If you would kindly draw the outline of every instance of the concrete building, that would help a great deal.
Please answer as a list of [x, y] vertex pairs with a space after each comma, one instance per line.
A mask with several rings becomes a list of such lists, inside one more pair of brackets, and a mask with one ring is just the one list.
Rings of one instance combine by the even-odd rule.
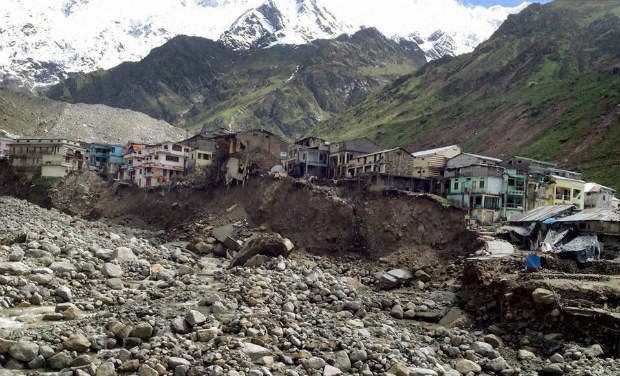
[[352, 159], [362, 155], [373, 153], [380, 151], [382, 148], [367, 138], [359, 138], [355, 139], [332, 143], [329, 146], [328, 178], [345, 178], [352, 177], [347, 174], [347, 166]]
[[505, 169], [503, 175], [503, 186], [502, 209], [502, 219], [510, 220], [512, 217], [525, 211], [526, 199], [526, 188], [527, 176], [515, 169]]
[[612, 201], [614, 197], [615, 191], [614, 189], [592, 182], [589, 182], [584, 185], [585, 196], [584, 203], [584, 208], [613, 208], [613, 204]]
[[393, 148], [359, 156], [352, 159], [349, 163], [347, 169], [349, 175], [353, 177], [365, 174], [370, 174], [374, 173], [405, 177], [413, 177], [413, 158], [409, 152], [402, 148]]
[[102, 174], [113, 176], [117, 176], [121, 164], [123, 163], [123, 147], [119, 145], [112, 145], [96, 143], [88, 145], [89, 163], [90, 168], [95, 170]]
[[536, 206], [557, 205], [566, 205], [571, 204], [575, 205], [578, 210], [584, 209], [585, 199], [585, 181], [555, 175], [551, 175], [546, 177], [542, 183], [540, 183], [536, 194]]
[[153, 145], [130, 144], [124, 156], [124, 163], [119, 174], [120, 179], [132, 182], [141, 188], [147, 188], [156, 187], [168, 184], [176, 178], [185, 175], [190, 156], [192, 149], [179, 143], [169, 142]]
[[578, 181], [582, 180], [582, 174], [577, 172], [561, 169], [554, 163], [516, 156], [504, 162], [504, 166], [509, 169], [515, 169], [517, 172], [526, 176], [526, 195], [525, 210], [530, 210], [540, 206], [553, 205], [556, 200], [551, 198], [556, 194], [550, 190], [555, 188], [549, 185], [550, 177], [555, 176], [561, 179], [570, 179]]
[[290, 147], [286, 164], [287, 173], [294, 177], [309, 177], [313, 176], [319, 178], [324, 178], [328, 176], [328, 169], [330, 146], [325, 140], [315, 137], [308, 137], [298, 141]]
[[449, 202], [468, 211], [472, 219], [476, 219], [480, 224], [490, 224], [500, 219], [502, 211], [502, 200], [504, 192], [504, 168], [500, 165], [501, 159], [467, 153], [463, 153], [447, 161], [444, 176], [450, 182], [447, 197]]
[[187, 166], [189, 170], [198, 170], [203, 169], [209, 166], [213, 165], [215, 157], [215, 152], [211, 151], [201, 150], [193, 150], [189, 155], [188, 164]]
[[78, 171], [86, 168], [88, 161], [87, 150], [78, 142], [65, 139], [19, 139], [14, 141], [10, 146], [11, 164], [16, 171], [25, 175], [31, 178], [37, 176], [49, 178], [62, 178], [73, 171]]
[[455, 145], [420, 151], [412, 153], [413, 159], [413, 170], [414, 176], [421, 178], [433, 178], [435, 179], [443, 177], [443, 173], [448, 160], [455, 157], [461, 153], [461, 148]]
[[269, 171], [274, 165], [284, 165], [288, 159], [289, 145], [285, 140], [270, 132], [263, 130], [250, 130], [246, 131], [242, 131], [232, 134], [228, 137], [229, 141], [229, 156], [236, 157], [243, 161], [247, 164], [251, 171]]
[[12, 138], [4, 136], [3, 136], [1, 137], [0, 138], [0, 159], [8, 159], [10, 155], [10, 146], [14, 141]]

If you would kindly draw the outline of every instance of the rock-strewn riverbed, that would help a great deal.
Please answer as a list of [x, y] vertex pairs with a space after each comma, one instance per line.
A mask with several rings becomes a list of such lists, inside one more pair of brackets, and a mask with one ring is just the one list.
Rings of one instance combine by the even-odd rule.
[[[416, 282], [390, 293], [376, 288], [380, 281], [369, 262], [313, 256], [296, 249], [289, 258], [272, 258], [255, 267], [228, 268], [228, 259], [188, 250], [186, 243], [163, 243], [148, 232], [75, 218], [53, 210], [46, 210], [17, 199], [2, 197], [0, 201], [0, 368], [0, 374], [55, 373], [61, 375], [240, 375], [428, 375], [523, 374], [620, 375], [620, 361], [605, 358], [599, 346], [584, 346], [566, 342], [553, 356], [536, 354], [524, 338], [520, 347], [503, 345], [505, 334], [471, 328], [455, 307], [457, 284], [434, 284], [422, 270], [411, 274]], [[450, 311], [441, 325], [427, 322]]]

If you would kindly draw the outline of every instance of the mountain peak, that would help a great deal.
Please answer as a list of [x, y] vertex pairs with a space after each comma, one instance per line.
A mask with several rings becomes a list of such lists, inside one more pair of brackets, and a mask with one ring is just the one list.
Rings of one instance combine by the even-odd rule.
[[[362, 27], [373, 27], [397, 41], [404, 38], [421, 45], [429, 59], [471, 51], [479, 43], [487, 38], [508, 15], [521, 9], [500, 7], [486, 8], [465, 6], [457, 0], [401, 1], [390, 7], [377, 7], [376, 0], [83, 0], [55, 0], [43, 1], [5, 0], [0, 12], [3, 23], [0, 35], [0, 82], [5, 85], [12, 84], [30, 89], [53, 84], [75, 72], [89, 72], [101, 69], [109, 69], [123, 62], [141, 60], [152, 50], [177, 35], [193, 35], [215, 40], [220, 39], [224, 45], [237, 49], [246, 49], [267, 47], [277, 44], [303, 44], [318, 39], [331, 39], [345, 33], [354, 33]], [[441, 30], [451, 38], [438, 39], [439, 46], [426, 40], [436, 30]]]

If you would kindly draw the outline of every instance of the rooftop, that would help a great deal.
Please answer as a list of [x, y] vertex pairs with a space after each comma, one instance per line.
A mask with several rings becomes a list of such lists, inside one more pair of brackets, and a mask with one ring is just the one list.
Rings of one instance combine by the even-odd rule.
[[585, 185], [585, 189], [584, 189], [586, 193], [594, 193], [599, 192], [603, 189], [608, 190], [615, 192], [616, 191], [612, 188], [607, 187], [593, 182], [587, 182]]
[[581, 222], [590, 221], [613, 222], [620, 222], [620, 210], [616, 209], [606, 208], [594, 208], [592, 209], [586, 209], [582, 211], [572, 215], [559, 219], [558, 218], [558, 222]]
[[449, 150], [453, 148], [458, 148], [458, 145], [449, 145], [451, 146], [446, 146], [432, 149], [424, 150], [412, 153], [412, 156], [416, 157], [420, 157], [439, 153], [443, 151]]
[[570, 211], [576, 208], [574, 205], [548, 205], [535, 208], [529, 211], [513, 217], [509, 221], [513, 223], [526, 222], [541, 222], [547, 219], [558, 216], [562, 214], [566, 214]]
[[462, 154], [471, 156], [473, 157], [491, 161], [499, 163], [503, 161], [502, 160], [497, 158], [486, 156], [470, 153], [462, 153]]

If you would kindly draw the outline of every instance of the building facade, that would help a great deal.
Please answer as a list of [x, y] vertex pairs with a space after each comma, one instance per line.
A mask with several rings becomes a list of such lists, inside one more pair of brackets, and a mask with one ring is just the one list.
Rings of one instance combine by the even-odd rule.
[[328, 169], [330, 148], [329, 143], [322, 139], [315, 137], [308, 137], [298, 141], [290, 147], [286, 164], [287, 173], [294, 177], [309, 177], [326, 178], [328, 175]]
[[612, 201], [614, 197], [615, 191], [614, 189], [592, 182], [589, 182], [584, 185], [585, 196], [584, 201], [584, 208], [612, 208], [613, 206]]
[[508, 220], [512, 217], [525, 211], [526, 201], [527, 176], [515, 169], [505, 169], [503, 175], [503, 181], [502, 214], [502, 218]]
[[380, 151], [381, 149], [377, 144], [366, 138], [359, 138], [356, 139], [333, 143], [329, 145], [328, 177], [337, 179], [344, 178], [350, 178], [347, 167], [352, 159], [362, 155], [373, 153]]
[[449, 146], [421, 151], [412, 153], [413, 159], [413, 168], [414, 176], [421, 178], [430, 178], [437, 179], [443, 177], [443, 173], [448, 160], [455, 157], [461, 153], [461, 148], [456, 145]]
[[366, 174], [382, 174], [405, 177], [413, 177], [413, 158], [409, 152], [402, 148], [396, 148], [363, 155], [353, 158], [348, 165], [348, 174], [353, 177], [360, 176]]
[[87, 150], [78, 142], [65, 139], [20, 139], [14, 141], [10, 146], [11, 164], [16, 171], [30, 178], [38, 176], [49, 178], [62, 178], [71, 172], [81, 170], [87, 167], [88, 161]]
[[187, 169], [191, 154], [193, 150], [189, 147], [178, 143], [168, 142], [154, 145], [130, 144], [124, 156], [124, 163], [119, 173], [119, 178], [123, 180], [132, 182], [141, 188], [146, 188], [157, 187], [168, 184], [176, 178], [185, 175]]
[[12, 138], [6, 137], [0, 137], [0, 159], [8, 159], [10, 155], [10, 146], [13, 142], [14, 141]]
[[502, 213], [504, 186], [504, 168], [500, 166], [501, 160], [489, 157], [467, 153], [463, 153], [447, 161], [444, 176], [449, 182], [447, 197], [449, 202], [468, 211], [470, 216], [482, 224], [490, 224], [499, 220]]

